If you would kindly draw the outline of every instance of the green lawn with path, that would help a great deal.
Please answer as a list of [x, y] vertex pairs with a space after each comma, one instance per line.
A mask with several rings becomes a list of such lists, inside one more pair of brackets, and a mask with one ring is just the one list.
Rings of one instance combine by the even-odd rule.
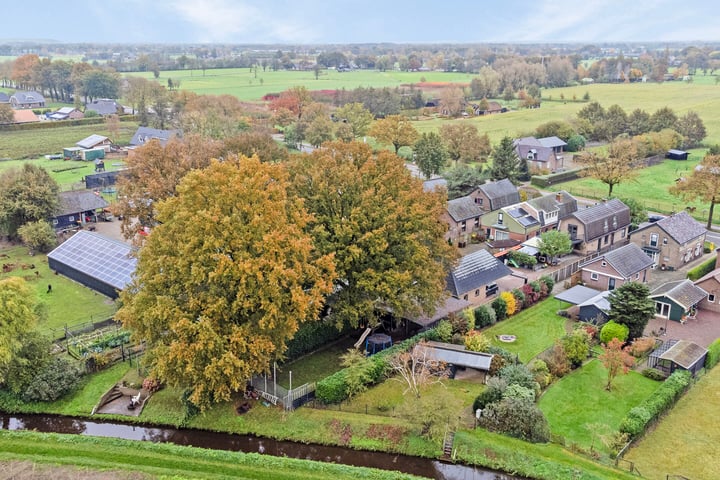
[[[567, 319], [557, 315], [557, 311], [567, 308], [568, 304], [554, 298], [549, 298], [532, 307], [524, 310], [503, 321], [499, 322], [483, 331], [483, 334], [490, 338], [493, 344], [517, 354], [522, 362], [526, 363], [554, 344], [555, 340], [566, 334], [565, 327]], [[502, 342], [496, 338], [500, 335], [515, 335], [517, 340], [511, 343]]]
[[620, 423], [628, 411], [650, 396], [660, 387], [660, 382], [649, 379], [634, 371], [616, 376], [611, 392], [604, 389], [607, 382], [607, 371], [600, 361], [595, 359], [556, 382], [547, 389], [539, 401], [539, 406], [548, 419], [552, 433], [564, 437], [567, 445], [575, 443], [588, 450], [594, 441], [594, 448], [607, 453], [607, 449], [595, 434], [605, 434], [618, 430]]

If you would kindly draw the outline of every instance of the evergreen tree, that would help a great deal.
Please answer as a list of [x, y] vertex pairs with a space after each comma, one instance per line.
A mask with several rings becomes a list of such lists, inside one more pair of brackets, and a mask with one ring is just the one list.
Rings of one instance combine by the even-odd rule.
[[494, 146], [491, 156], [493, 162], [490, 171], [491, 179], [496, 181], [508, 178], [512, 183], [517, 183], [520, 161], [515, 149], [512, 138], [505, 136], [498, 145]]
[[655, 314], [655, 308], [654, 303], [649, 297], [650, 292], [647, 285], [637, 282], [628, 282], [613, 290], [609, 296], [610, 310], [608, 319], [624, 325], [626, 325], [629, 329], [628, 341], [642, 336], [645, 328], [648, 322]]

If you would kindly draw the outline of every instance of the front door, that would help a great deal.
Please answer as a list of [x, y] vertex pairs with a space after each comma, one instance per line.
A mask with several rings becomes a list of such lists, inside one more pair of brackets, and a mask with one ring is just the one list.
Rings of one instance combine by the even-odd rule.
[[614, 278], [609, 278], [608, 283], [608, 290], [614, 290], [615, 288], [616, 279]]

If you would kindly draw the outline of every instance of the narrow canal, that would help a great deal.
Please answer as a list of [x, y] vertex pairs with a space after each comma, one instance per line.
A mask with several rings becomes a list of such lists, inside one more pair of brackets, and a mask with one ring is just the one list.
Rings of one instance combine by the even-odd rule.
[[274, 440], [246, 435], [238, 435], [197, 430], [139, 426], [112, 422], [92, 421], [70, 417], [46, 415], [12, 415], [0, 413], [0, 428], [7, 430], [26, 430], [116, 438], [131, 440], [168, 443], [212, 449], [258, 453], [279, 456], [398, 471], [438, 480], [521, 480], [517, 477], [474, 467], [450, 464], [430, 459], [379, 452], [359, 451], [340, 447], [316, 445]]

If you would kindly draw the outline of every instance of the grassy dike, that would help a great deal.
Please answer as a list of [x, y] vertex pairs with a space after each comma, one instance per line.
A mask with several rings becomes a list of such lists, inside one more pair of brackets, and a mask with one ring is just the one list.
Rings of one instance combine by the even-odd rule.
[[108, 470], [143, 473], [155, 478], [250, 479], [264, 480], [283, 479], [291, 480], [315, 479], [319, 480], [334, 479], [411, 480], [420, 477], [396, 472], [256, 454], [212, 450], [172, 445], [114, 439], [28, 432], [0, 431], [0, 459], [6, 460], [29, 461], [39, 464], [66, 465], [93, 471], [104, 471]]
[[[420, 437], [409, 422], [401, 418], [366, 415], [334, 410], [299, 409], [292, 413], [258, 405], [243, 416], [235, 414], [232, 403], [220, 404], [189, 420], [184, 419], [178, 391], [167, 388], [154, 395], [139, 418], [119, 416], [96, 415], [92, 418], [186, 427], [243, 434], [255, 434], [277, 439], [313, 443], [340, 445], [358, 449], [393, 452], [432, 458], [440, 456], [440, 445]], [[584, 480], [629, 479], [634, 477], [610, 466], [599, 464], [553, 444], [536, 445], [478, 429], [458, 432], [455, 443], [456, 459], [462, 462], [506, 471], [531, 478], [544, 479], [574, 478]], [[133, 370], [126, 364], [118, 364], [87, 379], [76, 392], [57, 402], [24, 404], [0, 392], [0, 410], [11, 413], [48, 413], [82, 417], [87, 417], [102, 393]], [[76, 451], [72, 454], [83, 460], [84, 450], [103, 452], [98, 459], [89, 451], [85, 465], [90, 467], [94, 461], [104, 469], [120, 469], [132, 471], [137, 463], [134, 456], [124, 457], [113, 448], [93, 447], [107, 441], [114, 445], [115, 440], [59, 436], [56, 442]], [[22, 445], [39, 445], [34, 439], [25, 444], [21, 432], [14, 436], [1, 431], [0, 458], [43, 461], [42, 450], [23, 450]], [[160, 464], [186, 468], [183, 459], [191, 458], [189, 465], [204, 464], [204, 460], [192, 457], [194, 448], [158, 445], [170, 458], [174, 455], [182, 458]], [[401, 441], [370, 435], [370, 431], [384, 425], [402, 428], [406, 433]], [[143, 452], [154, 447], [141, 442], [116, 441]], [[265, 469], [272, 478], [317, 478], [311, 476], [281, 477], [273, 473], [273, 468], [265, 464], [260, 470]], [[210, 451], [204, 454], [213, 458], [236, 454]], [[154, 473], [155, 463], [149, 460], [145, 472]], [[49, 451], [46, 462], [60, 462]], [[225, 478], [208, 476], [206, 471], [197, 475], [204, 478]], [[69, 455], [64, 463], [76, 463]], [[405, 478], [377, 476], [368, 478]], [[218, 466], [218, 475], [226, 473]], [[332, 473], [335, 478], [349, 478]], [[259, 476], [242, 478], [271, 478]], [[158, 471], [157, 476], [168, 473]], [[187, 466], [191, 475], [194, 470]], [[352, 435], [346, 436], [348, 428]]]

